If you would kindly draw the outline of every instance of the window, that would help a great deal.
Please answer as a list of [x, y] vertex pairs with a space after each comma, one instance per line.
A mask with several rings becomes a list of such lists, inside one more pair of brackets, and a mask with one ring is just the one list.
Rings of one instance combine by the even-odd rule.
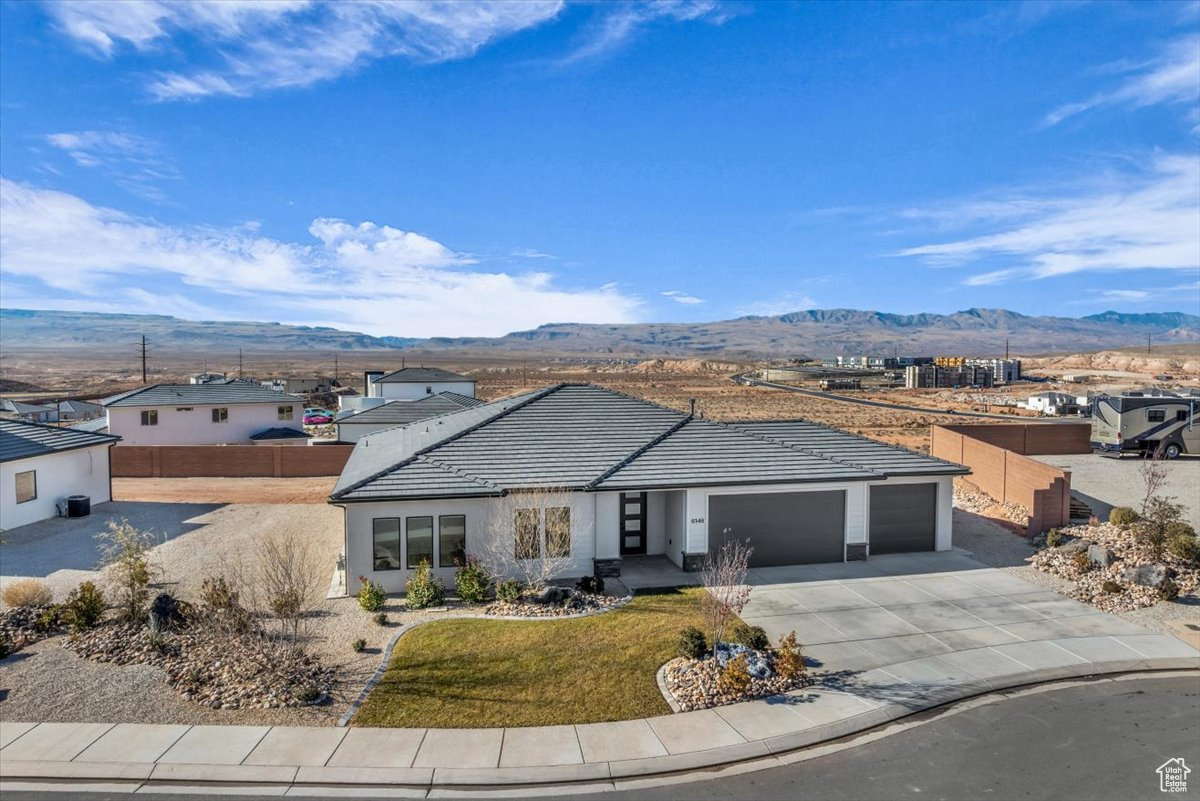
[[1148, 422], [1165, 422], [1165, 410], [1159, 409], [1152, 409], [1147, 411], [1147, 418]]
[[228, 421], [228, 409], [224, 407], [212, 408], [212, 423], [224, 423]]
[[191, 412], [193, 409], [193, 407], [176, 407], [175, 412]]
[[444, 568], [460, 566], [466, 564], [466, 556], [465, 515], [444, 515], [439, 518], [438, 526], [439, 544], [439, 566]]
[[401, 569], [400, 541], [400, 522], [398, 518], [373, 519], [373, 569], [377, 571]]
[[406, 519], [407, 568], [414, 569], [423, 561], [433, 564], [433, 519], [430, 515], [420, 517], [410, 517]]
[[540, 510], [529, 508], [515, 510], [514, 515], [515, 548], [514, 553], [516, 559], [535, 559], [540, 558]]
[[426, 386], [425, 390], [427, 395], [429, 395], [433, 394], [433, 390], [432, 386]]
[[1188, 421], [1188, 410], [1181, 409], [1176, 411], [1175, 417], [1176, 421]]
[[17, 504], [35, 500], [37, 496], [36, 479], [36, 471], [19, 472], [15, 476], [15, 491]]
[[570, 524], [570, 507], [551, 507], [546, 509], [545, 516], [546, 538], [546, 547], [545, 551], [547, 558], [562, 558], [570, 556], [571, 537]]
[[290, 405], [286, 405], [282, 406], [279, 406], [277, 414], [278, 420], [289, 421], [294, 418], [294, 407]]
[[155, 426], [158, 422], [158, 410], [143, 410], [141, 413], [141, 426]]

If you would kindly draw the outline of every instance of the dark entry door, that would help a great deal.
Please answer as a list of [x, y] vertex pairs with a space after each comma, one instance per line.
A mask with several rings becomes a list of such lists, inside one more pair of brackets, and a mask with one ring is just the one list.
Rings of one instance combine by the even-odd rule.
[[621, 536], [620, 551], [621, 555], [646, 554], [646, 492], [620, 493], [620, 516]]

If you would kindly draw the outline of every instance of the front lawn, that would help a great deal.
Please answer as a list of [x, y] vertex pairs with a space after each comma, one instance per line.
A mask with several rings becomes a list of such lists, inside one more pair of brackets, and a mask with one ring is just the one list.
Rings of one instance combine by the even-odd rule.
[[620, 610], [584, 618], [553, 621], [449, 620], [421, 626], [399, 639], [388, 670], [353, 719], [353, 725], [366, 726], [446, 728], [532, 726], [634, 719], [671, 712], [656, 684], [656, 672], [663, 663], [676, 656], [679, 631], [686, 626], [702, 627], [699, 588], [689, 588], [636, 595], [632, 602]]

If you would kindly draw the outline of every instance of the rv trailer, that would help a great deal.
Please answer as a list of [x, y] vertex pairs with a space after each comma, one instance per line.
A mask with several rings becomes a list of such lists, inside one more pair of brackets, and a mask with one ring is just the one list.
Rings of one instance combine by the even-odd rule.
[[1161, 451], [1163, 456], [1173, 459], [1182, 454], [1200, 454], [1200, 422], [1196, 419], [1200, 406], [1200, 397], [1129, 394], [1118, 396], [1099, 395], [1093, 398], [1091, 406], [1091, 447], [1096, 454], [1118, 457], [1126, 453], [1149, 454]]

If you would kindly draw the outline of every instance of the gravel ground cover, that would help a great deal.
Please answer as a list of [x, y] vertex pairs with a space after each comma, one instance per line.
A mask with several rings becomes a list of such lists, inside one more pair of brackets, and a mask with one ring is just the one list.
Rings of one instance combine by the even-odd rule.
[[[1126, 506], [1137, 509], [1141, 507], [1144, 490], [1144, 484], [1139, 471], [1144, 461], [1133, 456], [1116, 459], [1097, 456], [1093, 454], [1072, 454], [1074, 455], [1033, 456], [1034, 459], [1071, 472], [1071, 493], [1090, 505], [1093, 512], [1100, 520], [1107, 520], [1111, 509], [1116, 506]], [[1196, 529], [1200, 529], [1200, 456], [1184, 456], [1177, 459], [1163, 462], [1168, 478], [1161, 495], [1175, 496], [1175, 500], [1184, 506], [1184, 519]]]

